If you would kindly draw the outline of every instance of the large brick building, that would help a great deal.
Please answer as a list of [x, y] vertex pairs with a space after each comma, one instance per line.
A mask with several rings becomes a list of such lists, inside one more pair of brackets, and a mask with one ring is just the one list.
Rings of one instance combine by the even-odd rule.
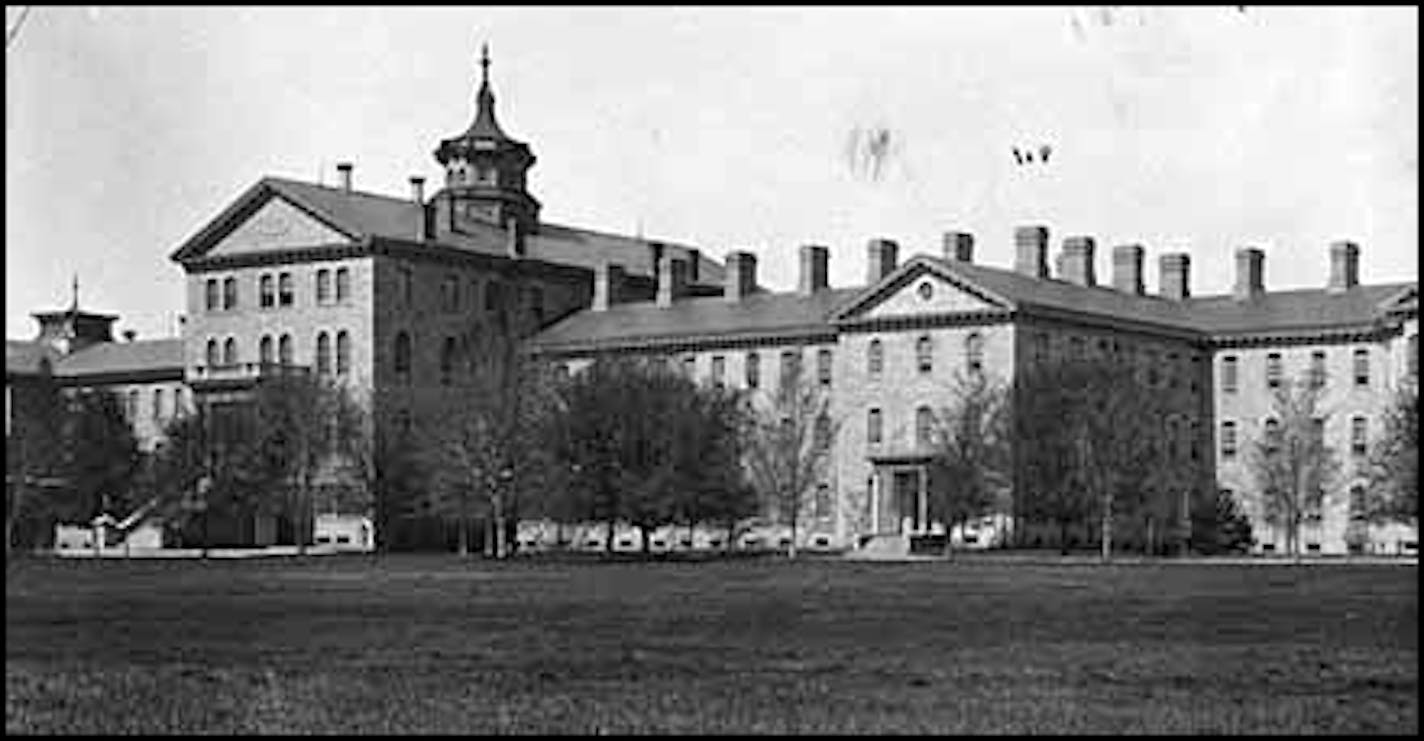
[[[535, 354], [576, 365], [600, 356], [626, 353], [680, 356], [687, 371], [709, 382], [770, 390], [792, 364], [811, 369], [829, 389], [841, 432], [834, 441], [831, 470], [814, 505], [806, 538], [841, 545], [935, 529], [925, 503], [925, 411], [945, 406], [954, 372], [972, 367], [1005, 381], [1054, 356], [1095, 353], [1141, 366], [1170, 409], [1163, 428], [1183, 441], [1182, 481], [1241, 492], [1264, 549], [1284, 540], [1264, 523], [1239, 453], [1266, 423], [1272, 384], [1306, 370], [1323, 369], [1332, 411], [1326, 435], [1347, 461], [1342, 497], [1313, 520], [1303, 540], [1323, 552], [1343, 552], [1351, 511], [1348, 493], [1360, 480], [1360, 447], [1382, 431], [1382, 411], [1392, 389], [1417, 375], [1417, 281], [1366, 286], [1358, 284], [1359, 247], [1343, 241], [1320, 251], [1331, 267], [1329, 283], [1313, 290], [1268, 291], [1262, 282], [1264, 253], [1249, 248], [1236, 251], [1237, 284], [1231, 294], [1194, 296], [1187, 253], [1160, 254], [1158, 292], [1146, 292], [1145, 249], [1133, 244], [1111, 247], [1111, 281], [1097, 281], [1097, 245], [1091, 236], [1065, 238], [1051, 275], [1049, 230], [1036, 225], [1016, 229], [1010, 268], [976, 261], [973, 235], [947, 232], [941, 251], [901, 259], [896, 242], [878, 237], [867, 246], [865, 281], [857, 286], [829, 287], [827, 247], [802, 246], [798, 289], [773, 293], [757, 283], [755, 254], [734, 250], [720, 263], [694, 247], [592, 231], [545, 222], [525, 176], [536, 160], [530, 146], [507, 135], [496, 121], [486, 54], [474, 121], [464, 132], [440, 142], [433, 155], [445, 172], [445, 185], [427, 199], [422, 178], [412, 178], [408, 198], [359, 191], [348, 164], [335, 188], [267, 176], [255, 184], [172, 253], [187, 276], [187, 318], [181, 339], [113, 344], [106, 334], [71, 356], [7, 341], [7, 394], [52, 362], [55, 377], [115, 386], [131, 400], [136, 427], [149, 440], [158, 430], [141, 410], [232, 402], [264, 376], [301, 369], [334, 376], [370, 401], [377, 423], [399, 433], [433, 420], [438, 410], [461, 401], [450, 379], [468, 329], [518, 316], [544, 329], [529, 340]], [[1375, 527], [1373, 547], [1393, 551], [1415, 540], [1414, 529]], [[77, 312], [70, 323], [99, 322]]]

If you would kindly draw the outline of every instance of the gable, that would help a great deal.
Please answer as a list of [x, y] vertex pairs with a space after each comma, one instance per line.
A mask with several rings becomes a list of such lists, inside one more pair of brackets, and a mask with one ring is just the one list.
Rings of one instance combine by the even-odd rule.
[[985, 294], [962, 282], [928, 269], [921, 269], [907, 273], [883, 289], [877, 299], [873, 299], [852, 314], [857, 318], [869, 319], [921, 315], [935, 315], [978, 312], [1006, 308]]
[[1418, 296], [1417, 287], [1411, 286], [1386, 300], [1382, 305], [1384, 311], [1391, 314], [1402, 313], [1408, 314], [1413, 313], [1417, 314], [1418, 308]]
[[351, 239], [304, 212], [283, 198], [274, 196], [269, 198], [247, 218], [214, 244], [207, 254], [211, 256], [245, 254], [270, 250], [277, 250], [335, 244], [350, 244]]

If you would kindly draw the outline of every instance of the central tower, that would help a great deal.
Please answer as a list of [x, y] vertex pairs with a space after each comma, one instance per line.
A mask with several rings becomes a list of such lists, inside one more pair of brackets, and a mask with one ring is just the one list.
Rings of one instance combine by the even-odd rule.
[[474, 121], [465, 132], [442, 141], [433, 154], [445, 171], [445, 187], [433, 197], [439, 204], [437, 211], [444, 218], [438, 227], [460, 232], [465, 224], [476, 222], [514, 231], [521, 235], [537, 232], [540, 203], [527, 192], [526, 173], [536, 160], [528, 145], [509, 136], [501, 129], [496, 119], [494, 95], [490, 85], [488, 44], [483, 44], [481, 56], [481, 83], [476, 97], [477, 109]]

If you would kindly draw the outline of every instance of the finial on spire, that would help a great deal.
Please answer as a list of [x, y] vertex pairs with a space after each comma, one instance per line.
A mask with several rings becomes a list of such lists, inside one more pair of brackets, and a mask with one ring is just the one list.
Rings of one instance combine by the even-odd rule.
[[488, 72], [491, 61], [489, 55], [488, 42], [483, 42], [482, 46], [480, 63], [482, 68], [482, 84], [488, 85]]
[[71, 311], [78, 311], [79, 305], [79, 281], [77, 272], [72, 275], [72, 294]]

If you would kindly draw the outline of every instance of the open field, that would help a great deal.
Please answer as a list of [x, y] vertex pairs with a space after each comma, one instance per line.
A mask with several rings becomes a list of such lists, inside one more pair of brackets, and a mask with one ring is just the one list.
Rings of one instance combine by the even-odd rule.
[[33, 560], [9, 567], [6, 583], [6, 732], [19, 732], [1187, 732], [1418, 732], [1417, 566], [1340, 566], [1324, 568], [1151, 565], [1120, 566], [752, 560], [702, 563], [462, 563], [451, 557], [352, 557], [248, 561]]

